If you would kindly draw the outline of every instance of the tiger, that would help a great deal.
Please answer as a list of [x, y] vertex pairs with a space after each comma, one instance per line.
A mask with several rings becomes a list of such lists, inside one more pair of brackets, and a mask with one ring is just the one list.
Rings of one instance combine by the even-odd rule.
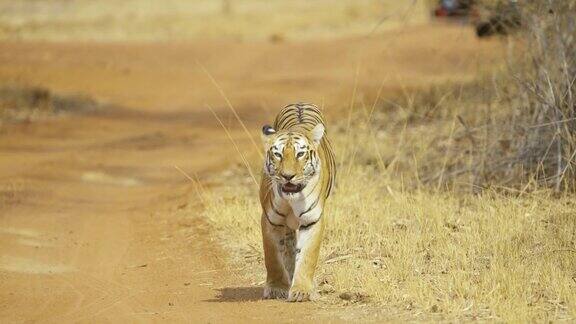
[[263, 294], [263, 299], [284, 299], [291, 302], [309, 301], [315, 299], [314, 275], [319, 255], [325, 224], [323, 213], [326, 201], [330, 194], [335, 181], [336, 173], [335, 159], [331, 144], [327, 137], [326, 124], [322, 113], [313, 103], [296, 103], [284, 107], [278, 114], [272, 126], [266, 125], [261, 129], [265, 152], [265, 160], [261, 179], [259, 196], [262, 209], [261, 225], [263, 241], [264, 257], [267, 276]]

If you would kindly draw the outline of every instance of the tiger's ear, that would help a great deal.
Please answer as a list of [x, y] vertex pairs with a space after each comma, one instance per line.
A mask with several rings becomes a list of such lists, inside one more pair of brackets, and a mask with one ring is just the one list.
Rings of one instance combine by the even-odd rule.
[[325, 128], [323, 124], [319, 123], [311, 130], [311, 137], [313, 141], [316, 145], [319, 145], [323, 136], [324, 136], [325, 130]]
[[276, 133], [276, 130], [272, 127], [269, 125], [264, 125], [262, 128], [262, 136], [261, 134], [262, 140], [266, 148], [269, 146], [273, 135]]

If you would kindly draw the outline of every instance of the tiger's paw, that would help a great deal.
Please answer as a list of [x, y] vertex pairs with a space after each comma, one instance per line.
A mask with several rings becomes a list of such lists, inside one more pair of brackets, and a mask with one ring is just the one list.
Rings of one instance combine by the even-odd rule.
[[316, 299], [316, 294], [311, 290], [307, 290], [295, 288], [291, 288], [288, 295], [287, 301], [292, 302], [300, 302], [311, 301]]
[[286, 299], [288, 295], [288, 289], [280, 287], [276, 287], [266, 286], [264, 289], [263, 298], [266, 299]]

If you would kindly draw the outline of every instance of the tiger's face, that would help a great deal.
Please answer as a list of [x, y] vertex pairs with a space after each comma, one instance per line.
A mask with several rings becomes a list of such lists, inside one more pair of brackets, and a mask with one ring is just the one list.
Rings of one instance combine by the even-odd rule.
[[318, 123], [310, 132], [290, 131], [282, 131], [276, 132], [271, 126], [264, 126], [262, 130], [265, 149], [266, 151], [264, 171], [279, 188], [282, 193], [289, 196], [299, 193], [320, 170], [320, 162], [317, 151], [319, 145], [324, 132], [324, 126]]

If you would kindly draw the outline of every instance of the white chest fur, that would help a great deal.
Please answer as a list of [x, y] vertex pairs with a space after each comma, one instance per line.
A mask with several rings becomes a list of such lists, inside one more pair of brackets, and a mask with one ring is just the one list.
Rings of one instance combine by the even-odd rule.
[[314, 177], [300, 193], [289, 195], [281, 193], [278, 188], [274, 188], [274, 209], [268, 213], [273, 223], [280, 225], [285, 225], [294, 230], [298, 230], [301, 226], [305, 226], [317, 222], [321, 215], [323, 206], [323, 200], [320, 196], [319, 183], [318, 177]]

